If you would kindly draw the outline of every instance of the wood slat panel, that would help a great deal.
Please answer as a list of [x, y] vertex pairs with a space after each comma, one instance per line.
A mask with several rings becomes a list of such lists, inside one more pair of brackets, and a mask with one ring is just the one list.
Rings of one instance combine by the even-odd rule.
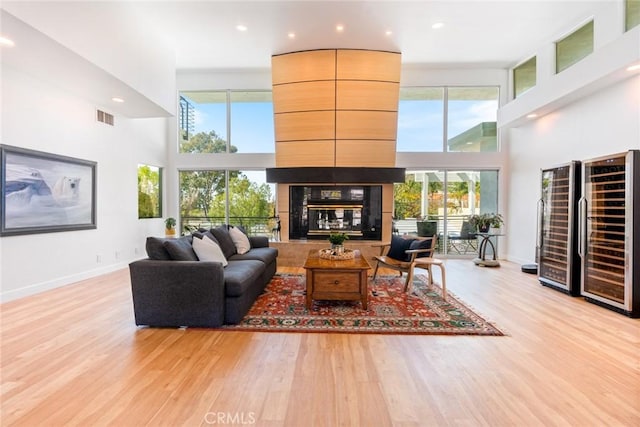
[[382, 184], [382, 209], [383, 213], [393, 213], [394, 203], [394, 184]]
[[[383, 212], [382, 217], [382, 232], [381, 241], [386, 242], [391, 242], [392, 235], [393, 213], [389, 212]], [[375, 254], [379, 256], [379, 253]]]
[[273, 87], [273, 97], [274, 113], [293, 112], [320, 110], [334, 110], [336, 105], [335, 88], [335, 81], [318, 81], [294, 83], [279, 85]]
[[396, 145], [395, 141], [381, 140], [336, 140], [336, 166], [341, 167], [395, 167], [396, 149]]
[[342, 139], [346, 140], [351, 139], [396, 140], [397, 132], [397, 112], [366, 111], [336, 111], [336, 139]]
[[335, 139], [335, 115], [334, 111], [312, 111], [308, 112], [282, 113], [274, 115], [275, 131], [275, 135], [276, 141], [293, 141], [310, 140]]
[[374, 80], [396, 82], [400, 82], [401, 56], [399, 53], [384, 52], [379, 51], [353, 50], [344, 49], [337, 51], [337, 71], [336, 78], [339, 80], [349, 79], [360, 80]]
[[278, 212], [289, 212], [289, 190], [290, 184], [277, 184], [277, 208]]
[[341, 110], [374, 110], [397, 111], [399, 99], [399, 83], [372, 81], [360, 81], [348, 80], [346, 81], [337, 81], [336, 102], [336, 109]]
[[276, 167], [301, 167], [324, 166], [334, 166], [335, 144], [334, 140], [317, 140], [315, 141], [289, 141], [276, 143]]
[[272, 56], [272, 83], [275, 85], [286, 83], [317, 80], [330, 80], [335, 79], [335, 69], [336, 51], [332, 49], [328, 50], [319, 50], [298, 52], [280, 55]]

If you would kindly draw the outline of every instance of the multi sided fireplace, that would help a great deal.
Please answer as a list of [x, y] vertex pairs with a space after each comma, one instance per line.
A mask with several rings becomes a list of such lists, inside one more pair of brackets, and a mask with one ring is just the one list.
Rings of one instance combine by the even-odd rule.
[[289, 239], [325, 239], [333, 232], [343, 232], [353, 239], [380, 240], [382, 235], [382, 186], [299, 186], [291, 185], [290, 190], [290, 198]]

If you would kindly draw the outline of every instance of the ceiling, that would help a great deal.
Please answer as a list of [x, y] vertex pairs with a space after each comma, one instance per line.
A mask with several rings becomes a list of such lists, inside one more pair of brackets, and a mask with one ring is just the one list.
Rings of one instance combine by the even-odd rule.
[[[617, 0], [508, 0], [496, 1], [474, 0], [386, 1], [204, 1], [79, 1], [65, 2], [3, 1], [2, 8], [74, 50], [73, 44], [91, 45], [91, 41], [110, 37], [121, 42], [133, 41], [159, 44], [174, 52], [177, 70], [246, 69], [269, 69], [272, 54], [319, 48], [351, 48], [401, 51], [403, 65], [413, 64], [441, 67], [509, 67], [535, 53], [540, 47], [561, 37], [587, 20], [596, 8], [613, 7]], [[437, 21], [445, 24], [441, 29], [431, 28]], [[342, 32], [335, 31], [337, 23], [345, 26]], [[241, 24], [248, 28], [240, 32], [236, 27]], [[296, 33], [293, 39], [287, 35], [291, 32]]]

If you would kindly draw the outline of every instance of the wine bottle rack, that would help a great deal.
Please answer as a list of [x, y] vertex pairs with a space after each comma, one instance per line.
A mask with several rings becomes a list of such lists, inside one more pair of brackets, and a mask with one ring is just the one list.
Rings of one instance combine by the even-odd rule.
[[634, 180], [638, 181], [637, 169], [639, 153], [632, 150], [627, 153], [585, 162], [583, 172], [584, 176], [582, 209], [584, 236], [585, 241], [580, 245], [583, 258], [582, 269], [582, 294], [596, 302], [605, 304], [629, 314], [636, 314], [640, 308], [637, 301], [640, 286], [632, 282], [640, 282], [640, 277], [635, 277], [638, 261], [634, 259], [634, 235], [637, 236], [638, 224], [633, 221], [638, 215], [638, 197], [633, 197]]
[[538, 248], [539, 280], [543, 284], [573, 295], [579, 295], [579, 268], [577, 268], [577, 245], [574, 215], [577, 202], [577, 195], [575, 189], [579, 172], [579, 162], [572, 162], [567, 164], [548, 169], [542, 170], [541, 198], [539, 204], [539, 233]]

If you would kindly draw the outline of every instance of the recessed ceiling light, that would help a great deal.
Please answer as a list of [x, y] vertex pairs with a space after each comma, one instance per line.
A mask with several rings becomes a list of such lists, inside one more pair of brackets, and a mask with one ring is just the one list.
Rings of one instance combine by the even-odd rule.
[[640, 64], [636, 64], [636, 65], [631, 66], [627, 68], [627, 71], [635, 71], [640, 70]]
[[288, 38], [293, 39], [294, 39], [296, 35], [295, 34], [294, 32], [289, 32], [288, 34]]
[[389, 36], [393, 34], [394, 33], [390, 30], [387, 30], [385, 33], [385, 35]]
[[124, 101], [125, 100], [119, 97], [114, 97], [113, 96], [112, 101], [118, 103], [123, 103]]
[[532, 114], [528, 114], [526, 117], [530, 119], [532, 119], [537, 117], [539, 116], [535, 113], [530, 113]]
[[343, 32], [344, 30], [344, 26], [345, 25], [340, 24], [336, 25], [336, 31], [339, 32]]
[[243, 32], [248, 30], [246, 29], [248, 29], [246, 25], [240, 24], [236, 26], [236, 28], [238, 31], [242, 31]]
[[15, 45], [14, 41], [10, 39], [3, 36], [0, 36], [0, 45], [3, 46], [11, 47], [15, 46]]
[[445, 24], [442, 22], [437, 22], [432, 25], [433, 30], [434, 29], [439, 29], [443, 28]]

